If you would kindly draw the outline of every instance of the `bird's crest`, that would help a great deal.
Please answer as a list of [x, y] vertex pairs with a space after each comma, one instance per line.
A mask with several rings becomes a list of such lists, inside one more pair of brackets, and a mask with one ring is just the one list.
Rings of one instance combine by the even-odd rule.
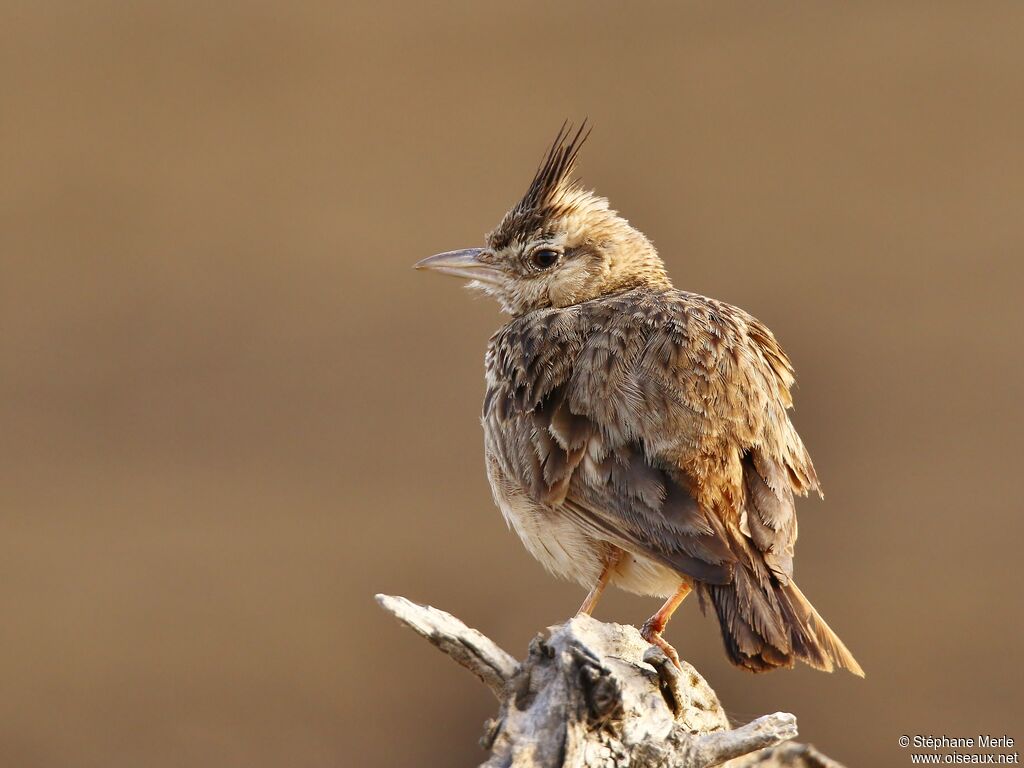
[[591, 129], [585, 119], [575, 131], [568, 121], [563, 124], [543, 161], [537, 170], [526, 192], [517, 204], [507, 213], [498, 227], [489, 237], [493, 246], [500, 247], [506, 244], [518, 234], [526, 234], [543, 228], [545, 221], [564, 213], [578, 202], [578, 198], [588, 194], [572, 177], [576, 158], [582, 146], [589, 136]]
[[590, 130], [585, 120], [572, 135], [572, 126], [567, 122], [563, 124], [544, 160], [538, 169], [526, 193], [513, 210], [521, 214], [557, 205], [564, 192], [574, 185], [572, 177], [576, 158], [583, 144], [589, 136]]

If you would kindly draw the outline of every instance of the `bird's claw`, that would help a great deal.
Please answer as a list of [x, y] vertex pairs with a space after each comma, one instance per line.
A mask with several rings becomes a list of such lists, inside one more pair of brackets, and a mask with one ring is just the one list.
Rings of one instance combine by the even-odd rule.
[[680, 658], [675, 649], [663, 638], [660, 630], [649, 620], [641, 626], [640, 631], [641, 637], [646, 641], [662, 650], [678, 669], [682, 669]]

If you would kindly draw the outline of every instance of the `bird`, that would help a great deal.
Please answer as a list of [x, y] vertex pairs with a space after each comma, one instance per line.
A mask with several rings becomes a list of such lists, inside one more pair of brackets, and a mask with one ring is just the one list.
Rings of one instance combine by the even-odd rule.
[[665, 601], [642, 625], [640, 634], [680, 666], [678, 652], [662, 637], [668, 622], [686, 596], [696, 591], [701, 609], [717, 616], [728, 659], [751, 673], [794, 667], [797, 660], [824, 671], [841, 668], [863, 677], [861, 666], [796, 585], [793, 574], [797, 524], [795, 497], [822, 491], [810, 456], [789, 417], [794, 366], [768, 327], [738, 306], [675, 288], [652, 241], [575, 177], [578, 153], [591, 132], [585, 120], [577, 129], [564, 123], [520, 200], [505, 214], [482, 246], [441, 253], [416, 262], [415, 268], [461, 278], [472, 288], [494, 298], [510, 319], [490, 339], [485, 356], [485, 392], [482, 411], [486, 472], [495, 502], [528, 551], [555, 576], [574, 581], [589, 590], [577, 614], [591, 615], [607, 585]]

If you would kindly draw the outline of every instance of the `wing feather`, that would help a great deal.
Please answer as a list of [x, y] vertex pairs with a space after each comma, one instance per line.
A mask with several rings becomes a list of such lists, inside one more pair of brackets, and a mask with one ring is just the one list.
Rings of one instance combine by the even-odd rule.
[[[741, 528], [767, 567], [757, 580], [774, 577], [785, 585], [791, 576], [796, 524], [793, 495], [818, 487], [812, 464], [786, 415], [793, 380], [792, 365], [767, 328], [737, 308], [677, 290], [658, 293], [633, 291], [571, 308], [540, 311], [512, 322], [493, 337], [487, 359], [488, 383], [483, 420], [505, 470], [540, 503], [565, 510], [600, 537], [664, 563], [693, 578], [713, 584], [728, 583], [745, 546], [727, 531], [720, 512], [701, 502], [688, 464], [706, 454], [718, 461], [722, 452], [734, 451], [741, 469], [733, 497], [746, 500]], [[748, 618], [778, 614], [777, 607], [746, 605], [737, 607]], [[756, 630], [775, 635], [774, 627], [757, 625]]]

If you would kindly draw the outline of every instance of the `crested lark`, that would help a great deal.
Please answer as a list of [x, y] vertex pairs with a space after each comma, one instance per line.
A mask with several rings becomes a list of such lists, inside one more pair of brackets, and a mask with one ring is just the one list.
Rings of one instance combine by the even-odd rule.
[[571, 176], [585, 133], [562, 129], [524, 196], [487, 238], [485, 247], [440, 254], [418, 262], [417, 267], [463, 278], [495, 299], [512, 319], [492, 336], [486, 355], [486, 393], [483, 406], [486, 468], [496, 503], [531, 553], [553, 573], [591, 588], [579, 611], [590, 614], [607, 584], [668, 600], [643, 626], [642, 635], [678, 662], [678, 656], [661, 635], [671, 615], [691, 590], [717, 613], [728, 657], [737, 666], [757, 672], [804, 662], [823, 671], [839, 667], [863, 675], [858, 663], [793, 582], [793, 555], [798, 530], [793, 497], [820, 489], [812, 462], [787, 413], [794, 376], [789, 359], [767, 327], [738, 307], [674, 288], [651, 241]]

